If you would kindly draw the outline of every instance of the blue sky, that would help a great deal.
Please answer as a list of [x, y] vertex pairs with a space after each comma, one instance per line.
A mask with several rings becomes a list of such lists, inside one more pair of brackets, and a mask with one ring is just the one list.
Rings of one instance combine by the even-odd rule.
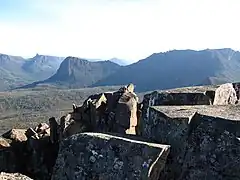
[[0, 0], [0, 53], [30, 57], [35, 55], [36, 53], [60, 56], [75, 56], [79, 57], [108, 59], [116, 57], [128, 60], [132, 62], [147, 57], [153, 53], [175, 49], [195, 49], [218, 48], [229, 47], [238, 50], [240, 49], [240, 27], [239, 23], [240, 11], [240, 0]]

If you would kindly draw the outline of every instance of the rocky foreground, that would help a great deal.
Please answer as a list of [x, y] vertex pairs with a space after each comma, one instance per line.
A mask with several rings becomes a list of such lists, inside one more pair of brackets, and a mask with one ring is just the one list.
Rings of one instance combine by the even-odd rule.
[[118, 91], [92, 95], [80, 106], [73, 104], [73, 110], [58, 120], [51, 116], [48, 124], [42, 123], [37, 126], [26, 129], [12, 129], [2, 135], [0, 141], [0, 179], [5, 179], [66, 180], [147, 180], [193, 180], [208, 179], [213, 180], [224, 179], [231, 180], [240, 179], [240, 126], [239, 122], [240, 118], [239, 109], [240, 83], [230, 83], [215, 87], [195, 87], [153, 92], [145, 95], [143, 100], [140, 104], [132, 83]]

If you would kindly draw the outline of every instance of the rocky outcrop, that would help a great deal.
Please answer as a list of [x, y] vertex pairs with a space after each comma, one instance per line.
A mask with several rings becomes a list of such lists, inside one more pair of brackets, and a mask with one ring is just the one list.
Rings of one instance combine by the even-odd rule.
[[145, 179], [154, 180], [158, 179], [160, 173], [163, 168], [170, 149], [170, 145], [163, 145], [144, 142], [124, 138], [100, 133], [84, 133], [80, 134], [74, 135], [62, 141], [60, 149], [54, 170], [52, 180], [83, 179], [87, 180], [98, 179], [110, 180], [113, 179], [117, 180], [130, 179]]
[[[0, 171], [7, 172], [19, 172], [37, 180], [74, 179], [107, 179], [130, 179], [170, 180], [174, 179], [183, 180], [192, 180], [209, 179], [213, 180], [224, 179], [240, 179], [240, 122], [240, 109], [238, 105], [238, 83], [233, 84], [226, 84], [219, 87], [196, 87], [154, 92], [145, 95], [142, 103], [138, 103], [138, 98], [134, 92], [133, 83], [114, 92], [106, 92], [88, 97], [81, 106], [73, 105], [73, 111], [62, 117], [58, 120], [53, 117], [49, 118], [49, 124], [42, 123], [35, 127], [23, 131], [12, 130], [4, 134], [5, 138], [0, 139]], [[222, 105], [212, 105], [217, 102]]]
[[[225, 162], [225, 168], [228, 169], [234, 168], [236, 171], [236, 167], [239, 163], [237, 154], [239, 143], [237, 139], [240, 134], [239, 130], [240, 126], [239, 121], [240, 120], [239, 109], [237, 106], [213, 106], [202, 105], [198, 106], [158, 106], [149, 108], [149, 113], [148, 122], [143, 125], [143, 130], [142, 135], [150, 141], [157, 143], [170, 144], [171, 146], [171, 150], [169, 154], [165, 168], [161, 174], [161, 179], [221, 179], [225, 177], [221, 173], [223, 166], [222, 162]], [[210, 157], [215, 157], [216, 162], [210, 162]], [[224, 175], [231, 179], [231, 175], [229, 173]], [[218, 157], [223, 153], [225, 156]], [[235, 156], [236, 160], [232, 160]], [[240, 175], [235, 173], [237, 177]]]
[[84, 102], [82, 106], [73, 105], [73, 111], [61, 119], [61, 130], [62, 138], [64, 138], [74, 134], [88, 131], [97, 132], [113, 132], [123, 134], [136, 134], [136, 129], [138, 125], [137, 111], [138, 103], [138, 98], [134, 92], [134, 88], [133, 84], [130, 84], [126, 87], [121, 87], [118, 91], [114, 92], [107, 92], [100, 94], [96, 94], [91, 96]]
[[230, 104], [234, 105], [239, 103], [240, 93], [240, 83], [227, 83], [222, 85], [218, 88], [217, 88], [215, 97], [214, 101], [214, 105], [226, 105]]
[[9, 173], [1, 172], [0, 175], [0, 179], [3, 180], [34, 180], [26, 176], [19, 173]]
[[152, 106], [174, 106], [189, 105], [193, 106], [194, 105], [209, 105], [213, 104], [215, 93], [215, 87], [206, 87], [200, 86], [198, 87], [186, 88], [169, 90], [165, 91], [155, 91], [151, 93], [144, 95], [141, 112], [141, 120], [138, 127], [139, 129], [139, 133], [145, 131], [141, 128], [145, 128], [142, 126], [149, 124], [148, 120], [149, 118], [149, 108]]
[[35, 127], [30, 127], [27, 129], [13, 129], [2, 135], [6, 139], [1, 138], [0, 161], [0, 171], [9, 172], [19, 172], [29, 176], [37, 180], [48, 180], [52, 173], [52, 169], [55, 163], [58, 151], [59, 143], [66, 138], [77, 133], [88, 132], [114, 132], [119, 134], [136, 134], [136, 127], [138, 122], [137, 115], [138, 99], [134, 91], [134, 84], [129, 85], [121, 88], [115, 92], [107, 92], [90, 96], [83, 104], [82, 106], [73, 105], [73, 111], [60, 119], [60, 124], [53, 116], [49, 120], [49, 125], [45, 123], [41, 123]]

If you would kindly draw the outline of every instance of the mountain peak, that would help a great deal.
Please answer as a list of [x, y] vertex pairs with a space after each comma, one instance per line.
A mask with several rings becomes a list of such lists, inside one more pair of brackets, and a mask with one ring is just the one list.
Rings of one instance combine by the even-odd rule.
[[108, 60], [112, 62], [113, 62], [121, 66], [125, 66], [130, 64], [128, 61], [114, 57]]

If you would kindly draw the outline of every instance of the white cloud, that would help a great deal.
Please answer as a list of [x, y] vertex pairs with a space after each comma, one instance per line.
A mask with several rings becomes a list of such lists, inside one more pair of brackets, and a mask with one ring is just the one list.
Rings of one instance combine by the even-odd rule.
[[108, 59], [112, 57], [117, 57], [132, 60], [138, 60], [147, 56], [155, 52], [165, 51], [171, 49], [194, 49], [215, 48], [228, 47], [238, 49], [240, 37], [238, 35], [240, 28], [238, 22], [240, 3], [238, 0], [141, 0], [120, 0], [112, 1], [108, 0], [68, 1], [61, 1], [57, 5], [56, 1], [47, 1], [34, 1], [33, 6], [38, 9], [49, 15], [49, 19], [43, 22], [25, 22], [19, 21], [19, 23], [0, 23], [0, 52], [17, 55], [31, 56], [36, 53], [62, 56], [66, 56], [70, 55], [84, 57]]

